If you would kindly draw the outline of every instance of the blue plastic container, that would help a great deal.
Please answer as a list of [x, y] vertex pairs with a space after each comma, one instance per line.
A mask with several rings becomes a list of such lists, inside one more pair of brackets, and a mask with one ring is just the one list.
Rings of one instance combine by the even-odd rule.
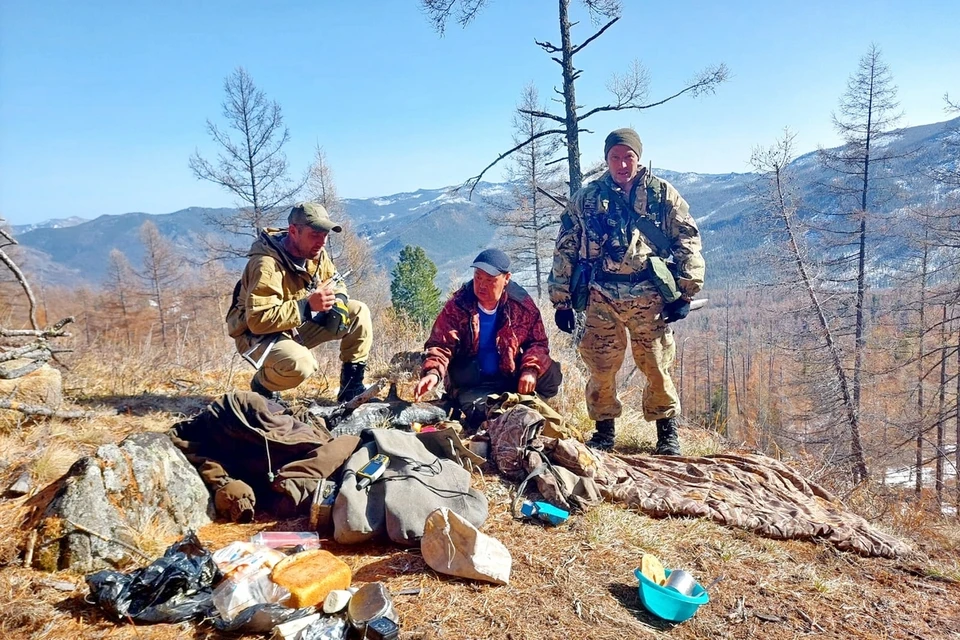
[[[639, 597], [645, 608], [653, 614], [665, 620], [673, 622], [682, 622], [692, 617], [697, 611], [700, 606], [709, 602], [709, 595], [698, 582], [691, 595], [686, 596], [673, 589], [656, 584], [644, 575], [639, 568], [635, 570], [635, 575], [639, 581]], [[665, 568], [665, 574], [668, 578], [672, 571]]]
[[521, 507], [521, 513], [528, 517], [535, 518], [552, 525], [558, 525], [566, 521], [570, 513], [547, 502], [525, 500]]

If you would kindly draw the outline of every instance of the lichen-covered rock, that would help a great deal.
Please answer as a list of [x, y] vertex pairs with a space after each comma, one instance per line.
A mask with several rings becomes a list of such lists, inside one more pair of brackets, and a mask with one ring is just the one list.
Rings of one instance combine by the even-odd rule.
[[34, 566], [47, 570], [69, 569], [78, 572], [90, 572], [105, 568], [120, 568], [132, 564], [144, 564], [152, 559], [138, 552], [148, 541], [152, 547], [162, 538], [181, 536], [210, 522], [213, 514], [212, 500], [198, 473], [164, 433], [140, 433], [128, 437], [122, 443], [101, 446], [95, 455], [79, 459], [59, 482], [59, 488], [44, 509], [37, 523], [40, 535]]

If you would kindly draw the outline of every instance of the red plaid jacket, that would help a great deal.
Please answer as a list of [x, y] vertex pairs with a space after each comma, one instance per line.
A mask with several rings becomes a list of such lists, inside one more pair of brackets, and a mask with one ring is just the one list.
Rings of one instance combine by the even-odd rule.
[[[513, 377], [526, 369], [533, 371], [539, 378], [552, 364], [548, 342], [540, 312], [533, 299], [521, 286], [511, 281], [507, 286], [499, 304], [497, 322], [496, 342], [499, 356], [499, 369], [502, 374]], [[472, 280], [466, 283], [448, 300], [435, 322], [425, 346], [423, 372], [436, 371], [440, 378], [444, 378], [451, 360], [455, 358], [475, 358], [478, 352], [479, 332], [479, 312]]]

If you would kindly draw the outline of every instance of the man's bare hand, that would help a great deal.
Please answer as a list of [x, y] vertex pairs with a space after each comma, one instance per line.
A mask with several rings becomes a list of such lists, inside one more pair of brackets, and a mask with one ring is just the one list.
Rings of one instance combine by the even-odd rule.
[[315, 312], [322, 312], [329, 311], [333, 306], [335, 301], [334, 284], [331, 280], [321, 284], [319, 288], [310, 295], [308, 299], [310, 309]]
[[518, 383], [518, 394], [529, 395], [534, 393], [537, 381], [537, 377], [535, 373], [531, 371], [526, 371], [521, 374]]
[[418, 402], [424, 396], [436, 387], [439, 382], [439, 378], [435, 373], [431, 372], [423, 376], [418, 382], [415, 388], [414, 393], [415, 401]]

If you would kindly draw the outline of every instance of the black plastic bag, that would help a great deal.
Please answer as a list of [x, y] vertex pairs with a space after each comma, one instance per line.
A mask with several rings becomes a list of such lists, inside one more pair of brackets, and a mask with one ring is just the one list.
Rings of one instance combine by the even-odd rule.
[[126, 574], [114, 571], [101, 571], [87, 576], [86, 580], [93, 602], [119, 619], [130, 619], [143, 623], [170, 623], [208, 616], [214, 609], [212, 599], [212, 587], [222, 577], [209, 551], [204, 548], [194, 533], [190, 531], [185, 538], [169, 547], [162, 557], [145, 567]]

